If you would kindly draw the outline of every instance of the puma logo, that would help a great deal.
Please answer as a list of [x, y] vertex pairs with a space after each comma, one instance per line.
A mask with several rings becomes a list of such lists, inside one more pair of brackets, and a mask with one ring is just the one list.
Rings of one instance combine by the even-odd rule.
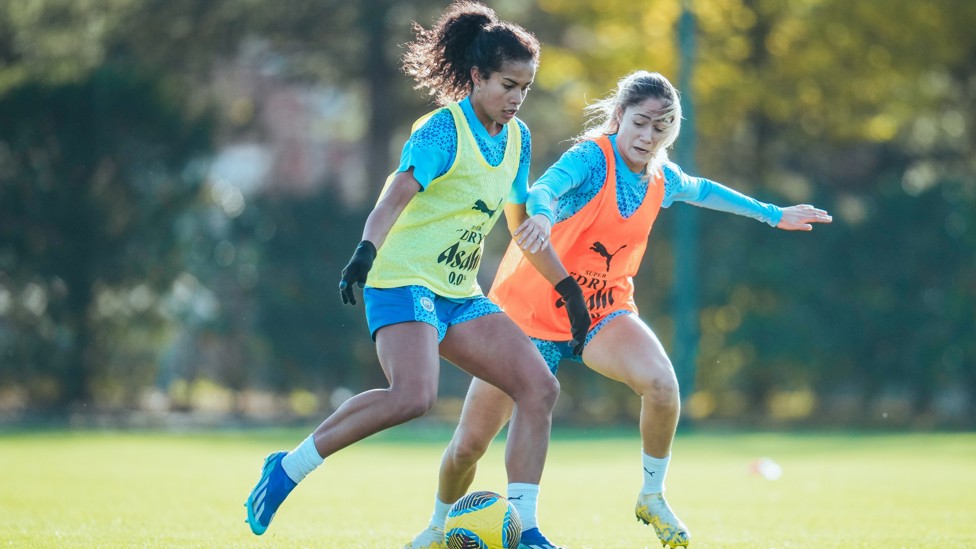
[[594, 242], [590, 249], [594, 251], [606, 259], [607, 271], [609, 273], [611, 261], [616, 254], [622, 249], [626, 247], [626, 245], [620, 246], [616, 251], [611, 254], [605, 246], [600, 242]]
[[479, 199], [475, 201], [475, 205], [471, 208], [474, 210], [479, 211], [491, 217], [494, 215], [497, 210], [497, 206], [495, 209], [490, 209], [486, 203], [483, 200]]

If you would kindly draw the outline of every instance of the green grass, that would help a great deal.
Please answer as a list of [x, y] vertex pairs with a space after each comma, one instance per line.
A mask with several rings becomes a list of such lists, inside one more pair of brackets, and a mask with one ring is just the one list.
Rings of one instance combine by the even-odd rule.
[[[306, 434], [302, 431], [272, 431], [193, 433], [42, 432], [0, 435], [0, 547], [253, 547], [396, 548], [410, 539], [429, 519], [440, 455], [448, 436], [441, 430], [432, 434], [407, 425], [336, 454], [293, 493], [264, 537], [252, 536], [244, 522], [243, 501], [258, 476], [259, 465], [268, 451], [292, 447]], [[976, 547], [976, 434], [853, 435], [849, 434], [723, 434], [691, 433], [678, 435], [667, 484], [670, 503], [693, 531], [693, 547], [822, 548]], [[639, 441], [630, 433], [593, 436], [577, 431], [555, 432], [541, 494], [540, 520], [549, 536], [572, 549], [657, 548], [652, 531], [633, 519], [633, 507], [640, 482]], [[504, 493], [503, 445], [497, 442], [483, 463], [473, 489], [492, 489]], [[773, 482], [749, 473], [751, 461], [766, 455], [783, 467], [783, 477]]]

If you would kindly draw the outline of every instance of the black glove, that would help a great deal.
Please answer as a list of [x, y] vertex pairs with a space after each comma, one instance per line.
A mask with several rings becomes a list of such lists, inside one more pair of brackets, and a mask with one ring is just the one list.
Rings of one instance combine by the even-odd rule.
[[339, 284], [340, 296], [344, 304], [356, 305], [356, 301], [353, 289], [353, 284], [357, 284], [362, 289], [377, 253], [375, 246], [367, 240], [363, 240], [359, 244], [349, 262], [342, 271], [341, 279]]
[[571, 328], [572, 339], [569, 343], [575, 356], [581, 356], [585, 344], [586, 336], [591, 324], [590, 316], [584, 300], [583, 292], [574, 277], [568, 276], [555, 285], [555, 289], [559, 293], [566, 308]]

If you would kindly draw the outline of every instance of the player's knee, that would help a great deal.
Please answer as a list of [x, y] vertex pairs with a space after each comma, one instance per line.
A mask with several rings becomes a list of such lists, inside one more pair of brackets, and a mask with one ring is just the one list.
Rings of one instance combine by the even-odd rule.
[[650, 368], [642, 373], [630, 384], [633, 390], [644, 397], [649, 404], [659, 407], [675, 407], [680, 400], [678, 383], [673, 370], [669, 367]]
[[537, 401], [540, 405], [550, 409], [554, 406], [560, 391], [560, 385], [555, 376], [550, 374], [550, 375], [542, 377], [542, 379], [532, 384], [533, 392], [532, 400]]
[[670, 371], [657, 373], [651, 377], [648, 390], [644, 392], [645, 397], [650, 399], [650, 403], [655, 406], [665, 408], [675, 407], [679, 401], [679, 387], [675, 375]]
[[469, 466], [479, 460], [486, 452], [492, 439], [483, 440], [469, 434], [465, 434], [453, 439], [448, 450], [450, 458], [457, 465]]
[[551, 402], [551, 406], [554, 406], [557, 399], [561, 390], [561, 387], [557, 379], [553, 374], [548, 379], [550, 380], [546, 387], [547, 391], [546, 395], [547, 401]]
[[403, 416], [409, 419], [413, 419], [421, 417], [425, 415], [433, 408], [434, 400], [419, 400], [408, 403], [402, 410]]
[[418, 418], [428, 413], [433, 407], [436, 401], [436, 392], [430, 393], [419, 392], [415, 393], [403, 393], [397, 401], [397, 408], [400, 416], [406, 420]]

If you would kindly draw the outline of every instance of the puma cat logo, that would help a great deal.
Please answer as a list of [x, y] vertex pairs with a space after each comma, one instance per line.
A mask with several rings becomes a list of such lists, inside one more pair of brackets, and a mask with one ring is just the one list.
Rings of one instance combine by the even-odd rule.
[[626, 247], [626, 245], [620, 246], [616, 251], [611, 254], [605, 246], [600, 242], [594, 242], [590, 249], [594, 251], [606, 259], [607, 271], [609, 273], [611, 261], [616, 254], [622, 249]]
[[494, 215], [497, 210], [497, 206], [495, 209], [490, 209], [486, 203], [483, 200], [479, 199], [475, 201], [475, 205], [471, 208], [474, 210], [479, 211], [491, 217]]

